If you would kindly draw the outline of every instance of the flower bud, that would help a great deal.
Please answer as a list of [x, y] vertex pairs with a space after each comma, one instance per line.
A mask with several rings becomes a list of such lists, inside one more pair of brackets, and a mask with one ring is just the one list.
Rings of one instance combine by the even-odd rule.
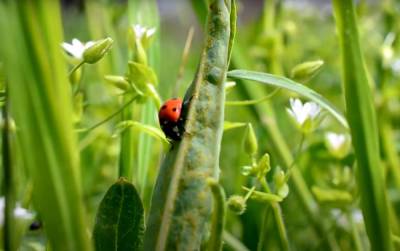
[[291, 72], [291, 78], [299, 82], [303, 82], [303, 83], [308, 81], [316, 75], [319, 71], [324, 63], [322, 60], [318, 60], [314, 61], [310, 61], [299, 64], [294, 67]]
[[339, 159], [341, 159], [346, 156], [349, 152], [351, 147], [350, 141], [350, 137], [348, 135], [342, 134], [337, 134], [332, 132], [328, 132], [325, 136], [325, 144], [330, 154], [335, 157]]
[[126, 78], [122, 76], [112, 75], [107, 75], [103, 78], [116, 87], [123, 91], [125, 91], [129, 90], [130, 86], [130, 85]]
[[244, 142], [243, 146], [245, 151], [248, 155], [253, 156], [257, 153], [258, 149], [258, 144], [257, 140], [256, 135], [253, 128], [251, 124], [249, 123], [246, 128]]
[[85, 50], [83, 54], [83, 61], [86, 63], [93, 64], [97, 62], [108, 52], [113, 43], [113, 41], [110, 37], [104, 39], [96, 41], [96, 42]]
[[244, 197], [237, 195], [232, 195], [228, 200], [227, 204], [230, 210], [231, 210], [237, 214], [239, 214], [237, 215], [243, 214], [246, 209], [246, 202], [244, 198]]
[[257, 166], [243, 166], [241, 171], [242, 175], [247, 176], [256, 176], [258, 172], [258, 170]]
[[257, 167], [259, 174], [260, 177], [264, 177], [270, 170], [271, 169], [270, 162], [270, 157], [268, 153], [265, 153], [260, 159], [258, 162]]

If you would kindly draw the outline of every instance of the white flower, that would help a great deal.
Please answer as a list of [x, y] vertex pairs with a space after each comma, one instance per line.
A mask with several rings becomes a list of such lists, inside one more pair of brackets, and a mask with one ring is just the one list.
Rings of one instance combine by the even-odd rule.
[[136, 38], [137, 39], [141, 40], [143, 37], [148, 38], [152, 36], [155, 33], [156, 29], [154, 28], [149, 28], [139, 25], [141, 24], [137, 24], [132, 26], [133, 28], [134, 33]]
[[362, 224], [363, 222], [363, 215], [360, 209], [354, 209], [352, 212], [352, 217], [355, 223], [358, 224]]
[[350, 147], [349, 137], [344, 134], [338, 134], [333, 132], [329, 132], [325, 134], [325, 142], [327, 147], [331, 154], [335, 156], [335, 157], [342, 158], [347, 155], [348, 152]]
[[287, 108], [288, 113], [294, 118], [298, 126], [305, 132], [307, 132], [311, 130], [313, 126], [312, 127], [313, 122], [317, 117], [320, 113], [321, 110], [319, 105], [314, 102], [307, 102], [303, 104], [299, 99], [292, 99], [291, 97], [290, 102], [290, 108]]
[[336, 150], [340, 148], [344, 144], [346, 140], [346, 136], [343, 134], [338, 134], [331, 132], [329, 132], [325, 134], [328, 143], [332, 148]]
[[63, 42], [62, 45], [63, 49], [69, 54], [75, 58], [80, 60], [83, 58], [83, 54], [85, 50], [93, 45], [94, 43], [93, 41], [89, 41], [84, 44], [80, 41], [77, 39], [73, 39], [71, 44], [69, 43]]
[[[32, 220], [34, 217], [34, 213], [24, 208], [23, 208], [17, 203], [16, 207], [14, 210], [14, 217], [20, 220]], [[5, 199], [4, 197], [0, 197], [0, 226], [3, 226], [4, 224], [4, 219], [5, 203]]]

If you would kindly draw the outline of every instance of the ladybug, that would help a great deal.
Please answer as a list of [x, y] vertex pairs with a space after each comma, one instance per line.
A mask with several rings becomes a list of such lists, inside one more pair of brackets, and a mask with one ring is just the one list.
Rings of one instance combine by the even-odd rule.
[[178, 98], [174, 98], [166, 101], [161, 107], [158, 115], [161, 128], [167, 137], [172, 140], [176, 141], [180, 140], [184, 132], [184, 124], [185, 120], [183, 115], [184, 115], [185, 106], [182, 100]]

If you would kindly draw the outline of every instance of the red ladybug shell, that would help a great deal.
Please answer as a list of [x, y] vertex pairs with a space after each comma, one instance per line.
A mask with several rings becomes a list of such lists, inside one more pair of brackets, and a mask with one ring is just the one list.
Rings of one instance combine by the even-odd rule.
[[165, 121], [177, 123], [181, 115], [182, 107], [182, 100], [178, 98], [174, 98], [166, 101], [161, 107], [159, 113], [159, 118], [160, 122]]

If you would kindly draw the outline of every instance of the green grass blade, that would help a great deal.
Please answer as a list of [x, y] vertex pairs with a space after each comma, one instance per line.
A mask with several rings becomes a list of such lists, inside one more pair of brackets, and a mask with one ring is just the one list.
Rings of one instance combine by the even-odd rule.
[[345, 128], [349, 128], [347, 122], [345, 118], [337, 108], [325, 98], [321, 95], [309, 88], [301, 84], [289, 79], [284, 77], [271, 74], [252, 71], [242, 70], [234, 70], [227, 73], [229, 78], [240, 79], [256, 81], [264, 84], [289, 90], [297, 93], [315, 102], [324, 108], [342, 124]]
[[357, 161], [357, 183], [361, 196], [361, 205], [367, 232], [370, 242], [372, 250], [393, 250], [390, 227], [388, 219], [388, 206], [386, 196], [383, 169], [380, 162], [380, 156], [376, 117], [373, 105], [373, 100], [371, 90], [371, 83], [367, 71], [361, 50], [354, 6], [353, 1], [343, 0], [334, 0], [333, 3], [337, 29], [338, 31], [342, 57], [342, 74], [347, 111], [347, 116], [350, 127], [351, 135]]
[[111, 186], [102, 200], [99, 207], [96, 218], [96, 222], [93, 233], [96, 251], [106, 251], [110, 250], [121, 251], [127, 250], [140, 251], [143, 243], [144, 225], [144, 211], [142, 203], [138, 193], [133, 185], [123, 178], [120, 178], [116, 183]]
[[51, 244], [52, 250], [92, 250], [86, 229], [79, 171], [79, 156], [77, 150], [76, 139], [73, 133], [72, 118], [71, 92], [68, 81], [66, 68], [61, 51], [60, 44], [62, 40], [62, 28], [59, 1], [10, 1], [0, 4], [0, 32], [7, 35], [2, 41], [0, 49], [5, 61], [9, 83], [10, 104], [12, 108], [11, 113], [16, 122], [22, 152], [21, 155], [32, 179], [34, 186], [33, 197], [35, 208], [43, 219], [47, 236]]

